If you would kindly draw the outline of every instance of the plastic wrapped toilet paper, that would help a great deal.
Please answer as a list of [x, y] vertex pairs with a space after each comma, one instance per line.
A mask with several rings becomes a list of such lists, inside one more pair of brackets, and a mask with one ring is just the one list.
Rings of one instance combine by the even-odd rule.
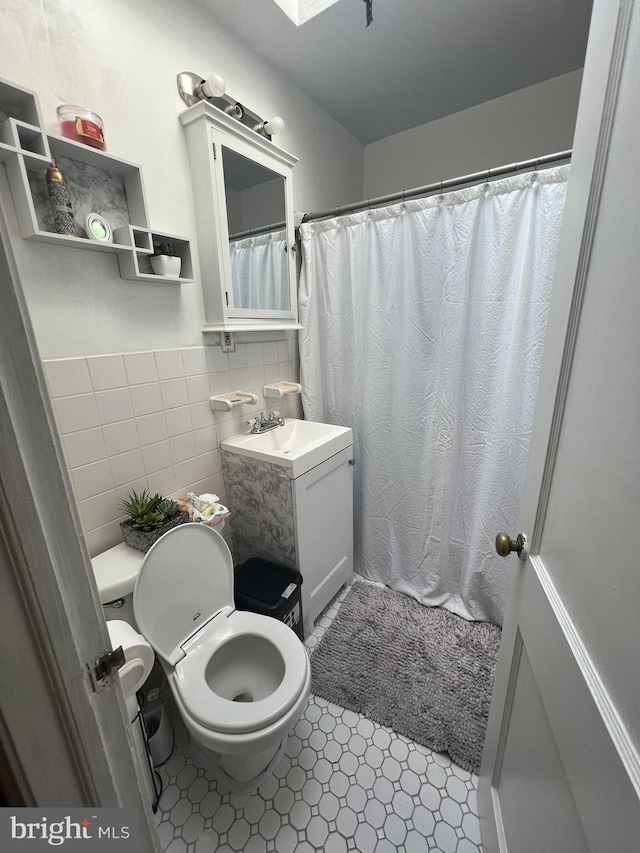
[[125, 663], [118, 671], [126, 699], [132, 697], [143, 685], [150, 673], [154, 663], [154, 652], [148, 642], [129, 624], [120, 620], [108, 620], [107, 625], [113, 648], [122, 646], [125, 656]]

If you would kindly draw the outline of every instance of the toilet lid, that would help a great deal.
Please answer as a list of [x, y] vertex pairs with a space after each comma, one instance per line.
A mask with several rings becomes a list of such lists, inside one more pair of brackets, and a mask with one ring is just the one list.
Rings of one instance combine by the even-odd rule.
[[207, 526], [195, 523], [179, 525], [162, 536], [147, 553], [136, 581], [133, 598], [134, 615], [141, 632], [158, 654], [173, 665], [184, 656], [181, 646], [186, 640], [225, 606], [233, 607], [233, 564], [231, 554], [222, 536]]

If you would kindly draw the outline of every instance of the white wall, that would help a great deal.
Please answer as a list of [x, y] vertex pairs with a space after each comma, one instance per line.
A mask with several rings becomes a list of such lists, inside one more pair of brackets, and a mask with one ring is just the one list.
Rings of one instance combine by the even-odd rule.
[[502, 165], [572, 148], [582, 72], [578, 70], [380, 140], [365, 147], [364, 191], [367, 199]]
[[[230, 94], [263, 116], [282, 115], [288, 127], [277, 143], [301, 158], [294, 172], [295, 207], [302, 210], [318, 209], [362, 198], [363, 146], [289, 82], [216, 24], [213, 14], [195, 2], [110, 0], [104, 4], [88, 0], [3, 0], [0, 21], [0, 76], [36, 91], [51, 132], [55, 132], [55, 107], [61, 103], [81, 104], [103, 116], [108, 151], [143, 166], [151, 228], [196, 239], [186, 148], [177, 114], [185, 108], [176, 90], [176, 74], [187, 69], [205, 76], [214, 70], [225, 76]], [[115, 256], [30, 243], [21, 240], [14, 222], [15, 250], [42, 357], [73, 356], [202, 344], [203, 307], [199, 284], [177, 287], [121, 281]], [[6, 200], [9, 191], [2, 175], [0, 194]]]

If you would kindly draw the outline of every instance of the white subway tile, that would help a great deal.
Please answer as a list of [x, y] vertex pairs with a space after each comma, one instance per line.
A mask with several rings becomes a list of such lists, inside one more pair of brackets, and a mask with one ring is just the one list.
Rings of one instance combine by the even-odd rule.
[[154, 352], [141, 352], [137, 353], [124, 354], [124, 358], [129, 384], [134, 385], [154, 382], [158, 380], [158, 374]]
[[212, 396], [228, 393], [232, 389], [231, 382], [230, 371], [223, 371], [210, 374], [210, 385]]
[[163, 403], [164, 410], [185, 406], [189, 403], [186, 381], [183, 377], [160, 381], [160, 387]]
[[213, 476], [208, 476], [191, 484], [187, 487], [188, 491], [191, 491], [198, 495], [207, 494], [217, 494], [215, 487], [217, 483], [217, 479]]
[[181, 435], [176, 436], [169, 439], [171, 450], [171, 455], [174, 465], [196, 455], [194, 437], [192, 432], [188, 432]]
[[278, 382], [280, 377], [280, 367], [278, 363], [271, 363], [265, 364], [264, 371], [264, 378], [265, 384], [270, 384], [274, 382]]
[[140, 416], [156, 412], [162, 411], [163, 406], [159, 383], [142, 384], [131, 387], [130, 391], [135, 415]]
[[179, 491], [187, 491], [187, 487], [202, 478], [204, 473], [201, 469], [198, 459], [193, 457], [174, 465], [174, 469], [176, 478], [176, 486]]
[[190, 406], [193, 429], [195, 430], [209, 426], [214, 424], [214, 415], [208, 400], [205, 402], [193, 404]]
[[147, 479], [150, 493], [153, 494], [159, 493], [165, 497], [169, 496], [176, 492], [176, 481], [174, 469], [171, 467], [148, 475]]
[[227, 354], [221, 350], [221, 346], [206, 346], [206, 352], [209, 372], [214, 373], [227, 370], [229, 369], [229, 362]]
[[251, 367], [255, 366], [262, 365], [264, 361], [263, 351], [261, 343], [255, 343], [251, 344], [247, 344], [246, 348], [247, 366]]
[[148, 486], [146, 477], [135, 479], [122, 484], [115, 487], [116, 496], [120, 505], [120, 501], [128, 500], [133, 491], [140, 495], [145, 489], [148, 489]]
[[278, 362], [284, 362], [290, 360], [290, 355], [289, 344], [288, 340], [278, 341]]
[[157, 443], [149, 445], [142, 448], [142, 453], [145, 471], [147, 475], [169, 467], [173, 461], [168, 441], [161, 441]]
[[158, 376], [160, 380], [170, 379], [184, 376], [184, 365], [181, 350], [162, 350], [155, 353]]
[[262, 344], [263, 349], [264, 365], [277, 363], [279, 361], [278, 342], [268, 342]]
[[87, 357], [87, 362], [94, 391], [100, 391], [117, 388], [122, 388], [128, 384], [124, 363], [122, 355], [116, 354], [117, 355], [95, 356]]
[[98, 426], [100, 422], [93, 393], [74, 396], [56, 398], [53, 403], [60, 432], [66, 434]]
[[118, 521], [113, 521], [85, 533], [85, 543], [90, 556], [92, 558], [117, 545], [122, 542], [122, 535]]
[[107, 458], [107, 451], [101, 427], [91, 429], [73, 433], [63, 437], [66, 458], [69, 467], [74, 468]]
[[208, 476], [206, 477], [213, 476], [215, 472], [216, 474], [215, 467], [217, 461], [215, 451], [210, 451], [196, 456], [196, 460], [200, 465], [201, 477]]
[[91, 530], [118, 519], [120, 516], [115, 491], [111, 490], [104, 493], [79, 502], [78, 505], [83, 525], [83, 530]]
[[110, 456], [109, 460], [112, 473], [113, 480], [116, 487], [144, 477], [145, 473], [143, 461], [140, 450], [136, 449], [124, 453]]
[[71, 358], [69, 359], [59, 359], [42, 362], [49, 386], [50, 393], [53, 398], [80, 394], [93, 391], [90, 377], [85, 358]]
[[110, 466], [106, 459], [102, 459], [97, 462], [69, 470], [73, 484], [75, 496], [77, 501], [81, 501], [107, 491], [113, 489], [113, 483]]
[[186, 376], [191, 376], [208, 373], [209, 369], [208, 365], [206, 352], [204, 347], [192, 347], [194, 348], [183, 349], [182, 351], [185, 373]]
[[192, 404], [208, 400], [210, 395], [210, 382], [208, 374], [187, 377], [186, 381], [189, 401]]
[[247, 361], [246, 344], [236, 344], [236, 352], [228, 352], [229, 368], [234, 369], [242, 368], [247, 366]]
[[264, 378], [265, 370], [263, 365], [256, 366], [248, 367], [248, 389], [254, 391], [259, 389], [261, 390], [264, 384]]
[[107, 424], [132, 418], [134, 414], [132, 404], [129, 388], [121, 388], [97, 392], [95, 396], [101, 423]]
[[195, 447], [196, 456], [214, 450], [218, 447], [217, 446], [216, 428], [213, 425], [202, 429], [194, 431]]
[[230, 370], [230, 374], [231, 390], [242, 390], [246, 391], [249, 385], [248, 368], [243, 368]]
[[136, 422], [140, 445], [142, 446], [150, 444], [166, 439], [168, 435], [164, 413], [162, 412], [157, 412], [136, 418]]
[[169, 437], [177, 436], [192, 430], [192, 426], [191, 415], [189, 406], [185, 406], [165, 411], [165, 418]]
[[137, 432], [134, 420], [127, 420], [103, 426], [103, 432], [108, 453], [110, 457], [137, 448], [139, 444]]

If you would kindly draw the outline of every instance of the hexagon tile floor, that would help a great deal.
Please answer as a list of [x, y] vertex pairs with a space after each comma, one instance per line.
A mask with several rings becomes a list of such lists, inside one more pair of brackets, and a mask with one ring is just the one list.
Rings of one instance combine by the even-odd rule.
[[[188, 755], [188, 735], [170, 699], [168, 703], [176, 737], [176, 751], [160, 771], [164, 787], [156, 817], [160, 841], [166, 853], [311, 853], [315, 851], [377, 853], [440, 851], [444, 853], [481, 853], [476, 793], [477, 777], [453, 764], [447, 755], [436, 753], [366, 718], [314, 696], [289, 738], [286, 751], [274, 775], [254, 793], [242, 795], [219, 792], [215, 781], [210, 781]], [[306, 644], [311, 651], [333, 619], [347, 592], [345, 588], [326, 610]]]

